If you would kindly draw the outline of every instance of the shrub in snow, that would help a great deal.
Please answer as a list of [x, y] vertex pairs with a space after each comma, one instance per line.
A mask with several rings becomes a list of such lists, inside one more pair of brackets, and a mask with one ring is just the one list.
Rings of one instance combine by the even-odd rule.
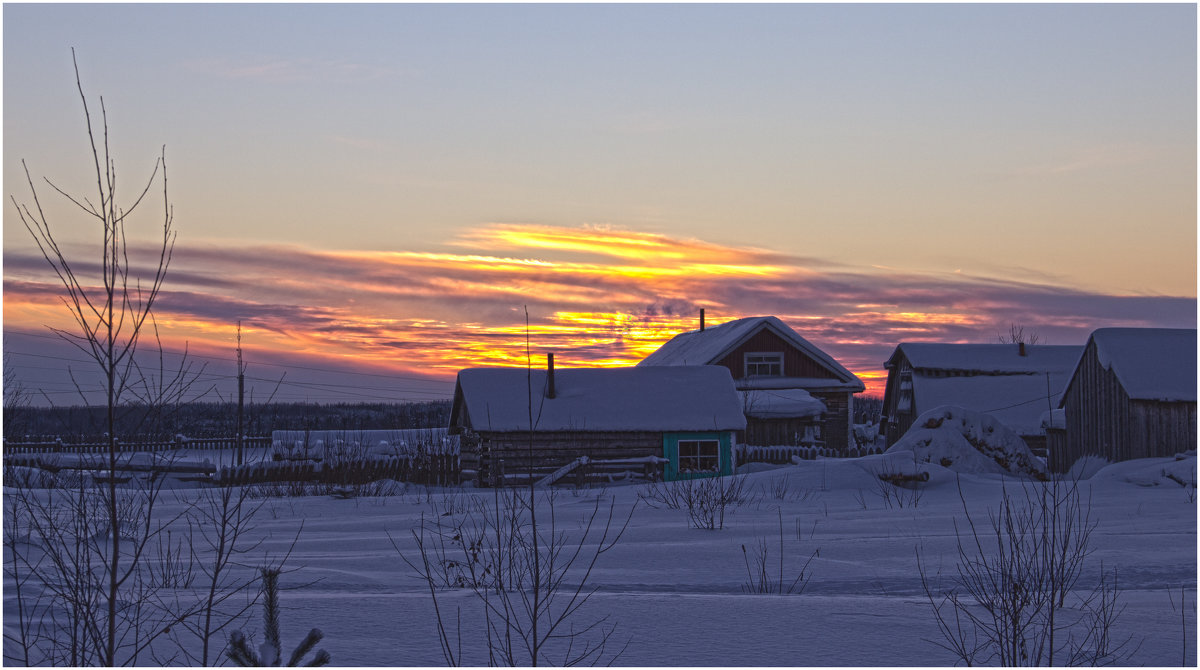
[[997, 473], [1022, 475], [1046, 479], [1045, 465], [1031, 453], [1027, 445], [1012, 429], [988, 414], [951, 406], [942, 406], [921, 414], [906, 434], [889, 449], [888, 453], [912, 451], [917, 461], [937, 464], [960, 473]]

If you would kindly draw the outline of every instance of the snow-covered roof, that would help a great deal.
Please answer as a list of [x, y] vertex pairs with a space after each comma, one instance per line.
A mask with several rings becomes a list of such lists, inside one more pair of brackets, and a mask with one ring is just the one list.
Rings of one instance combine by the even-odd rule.
[[887, 364], [890, 368], [902, 352], [914, 369], [954, 371], [984, 374], [1012, 374], [1058, 372], [1071, 372], [1083, 351], [1083, 347], [1071, 345], [1025, 345], [1025, 355], [1021, 355], [1019, 344], [979, 344], [917, 343], [908, 342], [899, 344]]
[[715, 364], [763, 328], [767, 328], [799, 350], [828, 369], [840, 379], [836, 380], [821, 380], [825, 386], [844, 386], [861, 392], [865, 387], [857, 377], [826, 353], [806, 340], [775, 316], [759, 316], [739, 319], [701, 330], [688, 331], [677, 335], [639, 363], [637, 367], [660, 366], [708, 365]]
[[802, 389], [774, 389], [772, 390], [753, 390], [741, 391], [745, 414], [750, 417], [767, 419], [774, 418], [787, 418], [816, 417], [826, 413], [827, 409], [823, 403]]
[[1113, 371], [1130, 399], [1178, 402], [1195, 402], [1197, 398], [1197, 331], [1193, 329], [1119, 328], [1103, 328], [1092, 332], [1091, 341], [1095, 343], [1098, 360], [1101, 366]]
[[1069, 371], [1057, 371], [1046, 374], [1018, 374], [955, 376], [929, 376], [913, 374], [914, 413], [924, 413], [944, 404], [989, 414], [1022, 435], [1036, 435], [1042, 433], [1041, 414], [1057, 406], [1069, 377]]
[[547, 374], [545, 370], [528, 370], [520, 368], [482, 368], [464, 369], [458, 373], [455, 404], [463, 403], [475, 430], [501, 432], [527, 431], [530, 427], [530, 398], [531, 394], [534, 430], [541, 431], [710, 431], [743, 430], [746, 424], [741, 402], [728, 369], [718, 366], [676, 366], [672, 367], [618, 368], [571, 368], [555, 370], [555, 399], [546, 398]]

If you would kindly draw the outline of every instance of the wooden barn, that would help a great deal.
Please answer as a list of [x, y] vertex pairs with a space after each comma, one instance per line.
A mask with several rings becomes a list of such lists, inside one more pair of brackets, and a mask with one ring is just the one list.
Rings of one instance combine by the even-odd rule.
[[884, 366], [888, 371], [882, 413], [884, 424], [881, 430], [890, 446], [901, 438], [920, 414], [942, 405], [950, 405], [990, 414], [1015, 430], [1035, 452], [1045, 450], [1045, 430], [1042, 426], [1042, 414], [1057, 406], [1063, 389], [1083, 349], [1078, 346], [1001, 344], [900, 343]]
[[1065, 432], [1061, 449], [1051, 451], [1049, 464], [1053, 471], [1064, 472], [1081, 456], [1094, 455], [1113, 461], [1164, 456], [1197, 449], [1197, 335], [1195, 329], [1104, 328], [1092, 333], [1063, 393], [1060, 405], [1065, 415]]
[[774, 316], [749, 317], [706, 328], [702, 309], [699, 329], [679, 334], [638, 364], [638, 368], [702, 365], [715, 365], [728, 369], [740, 394], [747, 423], [742, 443], [759, 446], [814, 444], [844, 452], [853, 445], [853, 396], [866, 388], [856, 376]]
[[450, 421], [450, 433], [460, 435], [462, 467], [484, 485], [539, 479], [570, 476], [570, 470], [624, 470], [672, 480], [733, 474], [735, 433], [746, 428], [741, 403], [727, 369], [713, 366], [693, 366], [666, 368], [610, 368], [554, 369], [552, 359], [547, 369], [499, 368], [464, 369], [458, 374]]

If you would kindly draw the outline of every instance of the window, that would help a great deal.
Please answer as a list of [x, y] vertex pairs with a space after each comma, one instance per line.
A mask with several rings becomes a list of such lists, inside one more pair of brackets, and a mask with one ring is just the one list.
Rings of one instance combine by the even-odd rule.
[[771, 353], [749, 353], [745, 354], [745, 373], [747, 377], [760, 376], [783, 376], [783, 354], [779, 352], [773, 352]]
[[678, 444], [678, 469], [680, 473], [720, 472], [720, 452], [718, 440], [680, 440]]

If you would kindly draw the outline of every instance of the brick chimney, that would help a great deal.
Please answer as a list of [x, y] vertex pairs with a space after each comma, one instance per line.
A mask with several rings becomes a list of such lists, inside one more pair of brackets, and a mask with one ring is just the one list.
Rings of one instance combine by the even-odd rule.
[[1026, 356], [1026, 346], [1024, 341], [1018, 342], [1019, 348], [1019, 356]]
[[556, 395], [555, 386], [554, 363], [554, 353], [547, 353], [547, 384], [546, 397], [549, 399], [554, 399]]

